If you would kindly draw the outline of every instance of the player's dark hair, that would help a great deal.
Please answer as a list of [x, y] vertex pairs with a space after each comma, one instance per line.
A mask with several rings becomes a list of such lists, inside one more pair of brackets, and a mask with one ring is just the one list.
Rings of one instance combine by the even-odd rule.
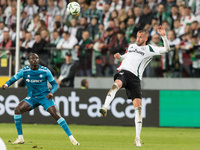
[[85, 86], [87, 82], [87, 79], [83, 79], [81, 82], [81, 86]]

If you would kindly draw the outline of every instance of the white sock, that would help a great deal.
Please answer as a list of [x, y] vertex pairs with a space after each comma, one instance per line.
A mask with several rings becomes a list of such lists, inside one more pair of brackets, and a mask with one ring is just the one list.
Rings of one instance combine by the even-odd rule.
[[136, 109], [135, 107], [135, 120], [136, 134], [136, 138], [139, 138], [140, 140], [140, 135], [142, 127], [142, 108], [141, 107], [137, 107]]
[[72, 134], [71, 136], [70, 134], [69, 139], [75, 139]]
[[18, 138], [24, 140], [23, 135], [18, 135]]
[[119, 88], [117, 84], [115, 82], [112, 87], [109, 91], [106, 97], [105, 104], [104, 102], [104, 107], [108, 108], [108, 107], [114, 98], [116, 94], [116, 92], [117, 92]]

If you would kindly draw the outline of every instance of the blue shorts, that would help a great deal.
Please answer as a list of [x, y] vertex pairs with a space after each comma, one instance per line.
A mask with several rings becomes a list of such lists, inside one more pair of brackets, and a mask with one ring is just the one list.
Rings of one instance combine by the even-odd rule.
[[49, 107], [50, 107], [54, 105], [56, 105], [53, 99], [51, 100], [46, 100], [48, 99], [44, 97], [42, 98], [28, 97], [27, 97], [24, 99], [22, 100], [26, 102], [31, 106], [31, 109], [33, 109], [39, 106], [40, 105], [42, 105], [46, 111]]

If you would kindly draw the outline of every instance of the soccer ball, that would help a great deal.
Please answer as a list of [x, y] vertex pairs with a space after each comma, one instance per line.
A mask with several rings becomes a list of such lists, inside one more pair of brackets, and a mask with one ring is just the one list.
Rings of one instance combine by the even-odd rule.
[[0, 139], [0, 150], [7, 150], [6, 147], [6, 146], [1, 138]]
[[80, 5], [76, 2], [70, 2], [67, 6], [67, 12], [72, 15], [76, 15], [80, 13]]

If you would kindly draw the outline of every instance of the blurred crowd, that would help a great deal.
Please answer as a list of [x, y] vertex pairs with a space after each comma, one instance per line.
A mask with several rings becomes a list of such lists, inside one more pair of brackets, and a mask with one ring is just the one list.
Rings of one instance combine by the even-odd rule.
[[[77, 0], [81, 7], [81, 11], [79, 15], [75, 16], [69, 15], [66, 10], [69, 0], [21, 0], [20, 35], [20, 59], [21, 67], [28, 64], [28, 57], [30, 53], [37, 53], [40, 57], [40, 64], [48, 67], [58, 79], [62, 79], [73, 68], [73, 76], [113, 76], [120, 62], [114, 59], [113, 55], [116, 53], [124, 54], [129, 44], [135, 43], [137, 30], [146, 29], [149, 31], [149, 39], [147, 44], [159, 46], [163, 46], [163, 42], [157, 32], [158, 25], [162, 25], [166, 30], [171, 50], [170, 52], [164, 55], [154, 57], [152, 61], [147, 67], [144, 73], [144, 77], [200, 77], [200, 2], [199, 0]], [[0, 0], [0, 45], [1, 49], [15, 47], [16, 43], [17, 0]], [[1, 50], [0, 57], [8, 57], [9, 53]], [[14, 51], [11, 51], [11, 55], [15, 55]], [[67, 64], [72, 62], [72, 66]], [[70, 61], [67, 60], [70, 55]]]

